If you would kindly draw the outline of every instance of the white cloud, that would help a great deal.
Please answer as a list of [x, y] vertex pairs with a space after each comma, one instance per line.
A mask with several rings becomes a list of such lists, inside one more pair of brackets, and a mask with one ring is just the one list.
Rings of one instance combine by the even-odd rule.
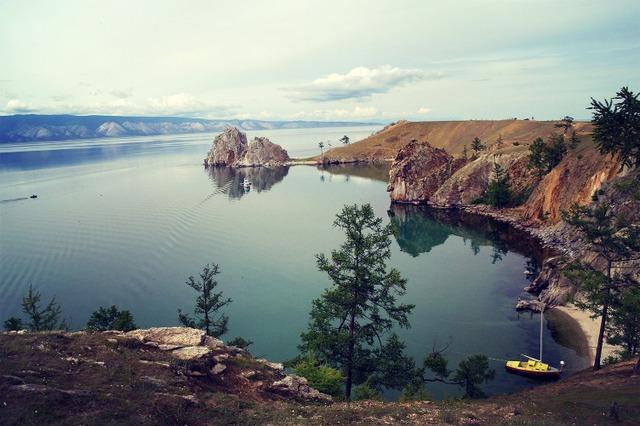
[[7, 103], [5, 107], [4, 112], [8, 114], [19, 114], [30, 113], [36, 111], [36, 110], [33, 106], [18, 99], [10, 99]]
[[431, 112], [431, 109], [426, 107], [421, 107], [417, 110], [417, 114], [427, 114]]
[[319, 78], [308, 84], [288, 89], [293, 92], [293, 97], [299, 100], [323, 102], [340, 100], [365, 98], [377, 93], [385, 93], [395, 87], [423, 80], [430, 80], [443, 78], [444, 74], [437, 72], [428, 72], [418, 69], [401, 68], [385, 65], [377, 68], [357, 67], [344, 74], [333, 73], [321, 78]]
[[374, 117], [378, 115], [378, 109], [374, 107], [365, 107], [357, 106], [352, 109], [325, 109], [309, 111], [301, 111], [286, 118], [292, 119], [327, 120], [365, 119]]

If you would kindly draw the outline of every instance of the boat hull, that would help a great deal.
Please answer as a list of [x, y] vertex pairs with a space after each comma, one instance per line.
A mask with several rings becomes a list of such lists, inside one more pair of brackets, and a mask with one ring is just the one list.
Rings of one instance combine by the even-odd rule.
[[529, 370], [517, 367], [505, 366], [506, 370], [511, 373], [516, 374], [523, 376], [541, 380], [558, 380], [561, 376], [561, 370], [543, 371], [537, 371]]

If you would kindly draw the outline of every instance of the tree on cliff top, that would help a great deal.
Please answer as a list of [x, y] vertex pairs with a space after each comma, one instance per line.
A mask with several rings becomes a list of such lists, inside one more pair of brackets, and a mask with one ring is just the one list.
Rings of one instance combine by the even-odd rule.
[[600, 325], [593, 369], [598, 370], [601, 365], [602, 350], [605, 332], [608, 327], [610, 308], [616, 306], [630, 289], [639, 288], [640, 284], [629, 274], [624, 272], [630, 261], [635, 260], [636, 253], [640, 248], [640, 230], [633, 226], [629, 225], [623, 217], [616, 217], [612, 212], [607, 204], [600, 204], [593, 208], [573, 204], [569, 211], [562, 212], [563, 219], [568, 223], [576, 227], [589, 245], [590, 249], [599, 256], [594, 262], [589, 263], [578, 261], [571, 264], [565, 273], [574, 283], [578, 284], [585, 300], [576, 300], [576, 306], [591, 311], [594, 318], [600, 317]]
[[[346, 238], [344, 243], [328, 257], [323, 254], [316, 255], [318, 269], [328, 274], [332, 285], [325, 290], [321, 297], [313, 301], [308, 330], [301, 335], [302, 343], [299, 347], [303, 353], [313, 353], [320, 363], [342, 370], [345, 377], [345, 399], [350, 400], [353, 384], [363, 383], [372, 376], [376, 376], [376, 384], [393, 387], [400, 385], [388, 382], [389, 375], [375, 374], [381, 365], [408, 365], [406, 358], [398, 348], [399, 341], [392, 339], [383, 344], [383, 335], [396, 324], [406, 328], [410, 327], [408, 316], [414, 305], [397, 303], [396, 297], [405, 294], [406, 281], [396, 269], [387, 270], [386, 261], [390, 258], [391, 226], [383, 226], [381, 218], [376, 217], [371, 206], [366, 204], [362, 206], [346, 205], [336, 217], [333, 225], [344, 231]], [[402, 375], [394, 375], [394, 382], [402, 379]]]
[[474, 156], [476, 157], [478, 156], [480, 151], [484, 150], [486, 147], [481, 141], [479, 137], [475, 137], [472, 142], [471, 147], [474, 152]]
[[128, 310], [123, 310], [121, 311], [114, 305], [108, 308], [102, 307], [92, 313], [87, 323], [86, 330], [93, 331], [119, 330], [125, 332], [133, 330], [137, 328], [132, 315]]
[[208, 336], [219, 337], [227, 332], [228, 326], [228, 318], [224, 313], [218, 314], [221, 309], [233, 301], [229, 298], [224, 298], [222, 292], [213, 292], [218, 284], [214, 277], [220, 273], [220, 269], [218, 264], [206, 264], [199, 275], [200, 279], [197, 282], [194, 277], [190, 276], [186, 282], [187, 285], [195, 290], [199, 293], [196, 302], [194, 312], [196, 317], [194, 318], [178, 309], [178, 316], [180, 323], [187, 327], [203, 329]]
[[555, 127], [564, 129], [563, 130], [563, 134], [565, 133], [573, 126], [574, 118], [569, 116], [564, 116], [559, 122], [555, 124]]
[[623, 167], [640, 167], [640, 103], [639, 94], [635, 94], [626, 87], [622, 87], [612, 99], [601, 102], [592, 98], [589, 109], [593, 110], [593, 117], [591, 121], [594, 126], [593, 137], [601, 154], [619, 155]]

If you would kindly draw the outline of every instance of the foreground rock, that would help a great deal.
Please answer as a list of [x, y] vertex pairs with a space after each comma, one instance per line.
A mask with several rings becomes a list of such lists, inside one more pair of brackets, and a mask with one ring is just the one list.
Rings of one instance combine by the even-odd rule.
[[270, 167], [282, 166], [288, 164], [290, 159], [286, 150], [263, 137], [257, 137], [247, 144], [247, 139], [245, 134], [234, 127], [228, 127], [220, 134], [215, 137], [211, 148], [207, 156], [204, 161], [205, 166], [257, 167], [261, 166]]

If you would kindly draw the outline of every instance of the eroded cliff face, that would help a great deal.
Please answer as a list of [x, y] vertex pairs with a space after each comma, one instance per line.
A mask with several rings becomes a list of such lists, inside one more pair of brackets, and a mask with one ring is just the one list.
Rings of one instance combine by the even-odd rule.
[[465, 164], [465, 160], [455, 159], [443, 149], [434, 148], [426, 142], [412, 141], [399, 151], [391, 168], [388, 188], [392, 201], [399, 202], [419, 203], [428, 201], [453, 173]]
[[589, 149], [578, 155], [574, 152], [569, 152], [558, 165], [552, 170], [538, 183], [533, 192], [524, 205], [522, 215], [525, 220], [539, 222], [556, 223], [561, 220], [561, 212], [568, 209], [572, 204], [577, 203], [581, 205], [591, 204], [593, 195], [600, 189], [604, 183], [609, 181], [618, 175], [620, 171], [620, 164], [615, 158], [600, 155], [595, 149]]
[[228, 127], [220, 134], [215, 137], [212, 146], [207, 155], [204, 161], [205, 166], [255, 167], [262, 166], [269, 167], [273, 167], [285, 165], [290, 161], [287, 151], [278, 145], [273, 143], [266, 138], [262, 137], [256, 137], [248, 144], [246, 134], [233, 127]]

